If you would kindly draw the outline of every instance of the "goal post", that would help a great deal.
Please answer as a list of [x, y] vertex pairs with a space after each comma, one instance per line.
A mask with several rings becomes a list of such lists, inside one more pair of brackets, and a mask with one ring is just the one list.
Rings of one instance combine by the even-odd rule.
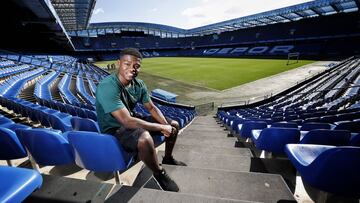
[[299, 62], [300, 53], [298, 52], [291, 52], [293, 53], [288, 53], [287, 64], [285, 65], [288, 65], [295, 64]]

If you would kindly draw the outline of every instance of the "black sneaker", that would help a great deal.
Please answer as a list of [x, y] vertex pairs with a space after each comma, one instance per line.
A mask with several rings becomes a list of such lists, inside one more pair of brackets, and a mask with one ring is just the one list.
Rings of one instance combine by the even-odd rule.
[[168, 175], [165, 170], [166, 169], [162, 169], [159, 175], [154, 175], [155, 180], [156, 180], [161, 188], [166, 191], [170, 191], [177, 192], [179, 191], [179, 187], [178, 186]]
[[183, 166], [187, 166], [184, 162], [178, 161], [173, 158], [173, 156], [169, 157], [163, 157], [162, 164], [172, 165]]

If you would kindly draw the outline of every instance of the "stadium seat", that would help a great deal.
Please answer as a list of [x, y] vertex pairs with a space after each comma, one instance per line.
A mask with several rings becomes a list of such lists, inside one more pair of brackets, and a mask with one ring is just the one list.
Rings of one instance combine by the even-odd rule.
[[61, 130], [63, 132], [71, 131], [72, 130], [71, 121], [70, 123], [71, 117], [72, 116], [68, 116], [64, 118], [61, 118], [55, 114], [56, 115], [49, 115], [49, 119], [51, 124], [51, 127], [54, 129]]
[[241, 137], [247, 138], [251, 138], [251, 131], [257, 129], [262, 129], [267, 128], [267, 123], [263, 121], [247, 121], [243, 123], [239, 134], [240, 134]]
[[6, 128], [2, 127], [0, 127], [0, 159], [3, 160], [9, 160], [14, 159], [23, 158], [27, 156], [27, 152], [18, 138], [15, 132]]
[[360, 147], [360, 133], [354, 135], [350, 138], [349, 145], [350, 146], [355, 146]]
[[269, 128], [263, 129], [259, 135], [254, 135], [253, 134], [252, 139], [257, 149], [263, 150], [269, 152], [280, 154], [284, 153], [284, 148], [286, 144], [293, 143], [298, 143], [300, 138], [300, 132], [298, 129], [290, 128], [275, 127], [271, 127]]
[[65, 133], [68, 138], [70, 143], [74, 150], [75, 156], [75, 161], [77, 165], [81, 167], [92, 171], [99, 172], [111, 172], [122, 171], [126, 169], [132, 161], [132, 156], [123, 150], [121, 146], [118, 142], [116, 138], [110, 135], [96, 133], [94, 132], [73, 131]]
[[10, 124], [15, 123], [10, 119], [5, 117], [1, 117], [0, 120], [0, 125], [6, 124]]
[[31, 129], [31, 127], [26, 125], [14, 123], [8, 123], [6, 124], [0, 125], [0, 127], [3, 127], [11, 130], [14, 131], [17, 129]]
[[331, 129], [331, 125], [327, 123], [310, 122], [306, 123], [303, 123], [300, 129], [302, 131], [308, 131], [316, 129]]
[[42, 177], [37, 171], [28, 169], [4, 166], [0, 166], [0, 178], [1, 182], [0, 187], [0, 202], [5, 203], [12, 203], [21, 202], [25, 200], [33, 191], [41, 187], [42, 183]]
[[348, 145], [351, 135], [352, 134], [348, 131], [344, 130], [335, 130], [319, 129], [315, 129], [317, 130], [312, 130], [310, 131], [304, 136], [300, 142], [300, 144], [309, 144], [326, 145], [343, 146]]
[[339, 147], [323, 145], [295, 144], [288, 144], [285, 148], [285, 152], [305, 182], [313, 187], [336, 195], [345, 196], [349, 196], [359, 198], [360, 196], [360, 191], [356, 185], [358, 185], [360, 181], [360, 175], [359, 171], [360, 163], [360, 147]]
[[16, 132], [20, 139], [36, 162], [40, 165], [58, 165], [69, 164], [74, 163], [74, 157], [70, 146], [66, 137], [63, 135], [48, 129], [17, 129]]
[[273, 123], [272, 122], [271, 127], [275, 127], [290, 128], [296, 128], [297, 130], [298, 126], [297, 123], [291, 122], [276, 122], [278, 123]]
[[359, 133], [360, 131], [360, 121], [344, 121], [342, 122], [338, 122], [336, 127], [333, 129], [338, 130], [349, 130], [351, 132], [355, 133]]
[[98, 124], [94, 121], [90, 119], [86, 118], [75, 117], [75, 116], [71, 118], [71, 122], [72, 128], [74, 131], [87, 131], [96, 132], [100, 133], [100, 130]]

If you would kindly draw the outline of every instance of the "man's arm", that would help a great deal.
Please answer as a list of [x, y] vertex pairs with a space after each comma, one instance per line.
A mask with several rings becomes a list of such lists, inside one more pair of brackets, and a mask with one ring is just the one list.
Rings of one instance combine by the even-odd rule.
[[135, 129], [138, 128], [142, 128], [151, 131], [159, 131], [165, 135], [166, 137], [170, 136], [171, 132], [172, 132], [172, 128], [170, 125], [154, 123], [151, 123], [131, 116], [129, 112], [126, 108], [121, 108], [111, 112], [112, 116], [114, 116], [117, 121], [124, 125], [125, 128]]
[[162, 113], [154, 104], [151, 100], [149, 102], [144, 104], [144, 105], [154, 119], [161, 124], [169, 124]]

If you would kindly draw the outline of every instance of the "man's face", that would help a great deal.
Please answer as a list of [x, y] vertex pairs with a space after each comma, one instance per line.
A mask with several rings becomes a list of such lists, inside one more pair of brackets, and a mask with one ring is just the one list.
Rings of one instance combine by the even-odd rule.
[[141, 59], [131, 55], [125, 55], [119, 59], [119, 72], [120, 76], [128, 82], [134, 79], [138, 74], [140, 70], [141, 66]]

